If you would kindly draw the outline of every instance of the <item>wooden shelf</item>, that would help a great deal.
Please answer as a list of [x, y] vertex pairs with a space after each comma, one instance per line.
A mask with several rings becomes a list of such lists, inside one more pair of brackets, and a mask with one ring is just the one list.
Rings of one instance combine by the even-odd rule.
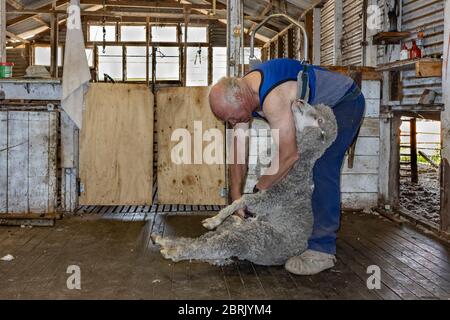
[[399, 44], [402, 40], [407, 38], [411, 34], [408, 32], [380, 32], [373, 36], [372, 42], [374, 45], [391, 44]]
[[422, 112], [424, 111], [429, 112], [440, 112], [444, 110], [444, 105], [442, 104], [427, 104], [429, 105], [422, 104], [424, 105], [418, 104], [403, 104], [401, 105], [390, 105], [385, 107], [389, 109], [389, 110], [394, 111], [403, 111]]
[[416, 77], [442, 77], [442, 60], [433, 58], [420, 58], [418, 59], [397, 61], [380, 65], [375, 69], [380, 72], [387, 71], [393, 71], [416, 70]]
[[354, 66], [338, 66], [322, 65], [321, 67], [325, 68], [331, 71], [338, 72], [345, 75], [349, 76], [354, 72], [360, 72], [361, 74], [362, 80], [382, 80], [382, 76], [376, 69], [372, 67]]
[[387, 113], [392, 112], [398, 115], [405, 116], [416, 117], [420, 116], [422, 118], [431, 120], [440, 121], [440, 117], [441, 113], [445, 109], [443, 104], [419, 105], [421, 104], [405, 104], [401, 105], [397, 104], [398, 105], [382, 105], [380, 109], [381, 113]]

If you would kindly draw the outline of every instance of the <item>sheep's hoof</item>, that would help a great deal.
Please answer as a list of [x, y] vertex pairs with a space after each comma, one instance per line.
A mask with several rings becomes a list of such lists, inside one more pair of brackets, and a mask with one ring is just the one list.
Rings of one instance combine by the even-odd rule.
[[178, 249], [175, 247], [165, 247], [160, 250], [161, 255], [166, 259], [170, 259], [174, 261], [177, 261], [178, 259]]
[[206, 229], [211, 230], [215, 229], [218, 225], [222, 222], [215, 217], [211, 217], [213, 218], [208, 218], [202, 221], [202, 224]]
[[151, 240], [152, 238], [153, 243], [160, 245], [163, 245], [163, 239], [161, 235], [151, 235]]

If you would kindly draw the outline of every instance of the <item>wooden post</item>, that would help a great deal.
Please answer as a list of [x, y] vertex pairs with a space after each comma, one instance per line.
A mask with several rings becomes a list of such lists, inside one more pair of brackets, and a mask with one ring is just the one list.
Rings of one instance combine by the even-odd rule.
[[[381, 31], [381, 26], [381, 21], [378, 21], [376, 16], [376, 12], [372, 12], [373, 8], [377, 8], [380, 10], [378, 3], [378, 0], [365, 0], [363, 3], [367, 5], [363, 7], [366, 19], [363, 23], [364, 23], [363, 29], [365, 29], [365, 39], [362, 40], [365, 41], [364, 53], [364, 62], [363, 60], [365, 66], [376, 67], [377, 65], [377, 45], [372, 44], [372, 39], [374, 35]], [[370, 6], [370, 12], [367, 11]], [[376, 24], [379, 22], [380, 24]]]
[[7, 24], [6, 17], [6, 0], [0, 0], [0, 62], [6, 62], [6, 22]]
[[[379, 189], [379, 206], [387, 210], [391, 210], [398, 207], [399, 199], [400, 142], [400, 131], [401, 117], [390, 112], [388, 113], [380, 113], [380, 146]], [[391, 100], [391, 79], [389, 71], [383, 72], [382, 105], [387, 106]], [[386, 63], [398, 60], [399, 56], [399, 45], [387, 45], [384, 51], [383, 61]], [[384, 5], [384, 31], [388, 31], [387, 2]], [[401, 30], [400, 19], [399, 20], [399, 30]], [[376, 57], [373, 57], [374, 61], [376, 61]]]
[[276, 43], [277, 49], [277, 54], [278, 58], [283, 58], [284, 56], [284, 42], [282, 37], [278, 37], [275, 43]]
[[418, 183], [418, 173], [417, 152], [417, 137], [416, 122], [416, 118], [411, 118], [410, 121], [410, 150], [411, 172], [411, 179], [412, 183]]
[[290, 28], [287, 33], [287, 57], [292, 59], [293, 57], [294, 59], [294, 49], [293, 45], [294, 41], [294, 32], [293, 28]]
[[[50, 23], [51, 27], [50, 34], [51, 58], [50, 73], [52, 77], [57, 78], [58, 76], [58, 37], [59, 29], [58, 20], [58, 16], [56, 13], [51, 15]], [[54, 1], [53, 4], [53, 10], [56, 10], [56, 1]]]
[[150, 54], [149, 50], [150, 42], [150, 20], [147, 16], [146, 21], [146, 84], [148, 88], [149, 86], [150, 79], [149, 70], [149, 62], [150, 64], [149, 58]]
[[190, 7], [185, 6], [184, 9], [184, 29], [183, 46], [183, 50], [182, 69], [181, 67], [182, 73], [182, 82], [183, 86], [186, 86], [187, 70], [187, 38], [189, 19], [190, 11]]
[[343, 24], [343, 0], [335, 0], [335, 14], [334, 21], [335, 25], [334, 42], [334, 50], [335, 48], [333, 65], [341, 65], [342, 63], [342, 46]]
[[443, 232], [450, 233], [450, 60], [450, 0], [445, 0], [445, 7], [444, 30], [444, 56], [442, 76], [443, 100], [446, 109], [441, 113], [441, 127], [442, 149], [441, 176], [441, 229]]
[[227, 0], [227, 64], [228, 64], [227, 73], [228, 76], [239, 76], [240, 67], [241, 63], [241, 53], [240, 55], [241, 47], [240, 32], [244, 31], [242, 26], [240, 24], [242, 12], [241, 11], [240, 0]]
[[312, 48], [312, 63], [316, 65], [320, 65], [321, 47], [320, 43], [321, 39], [321, 8], [319, 8], [315, 7], [314, 9], [313, 7], [313, 27]]
[[308, 49], [307, 47], [308, 56], [304, 58], [307, 59], [310, 63], [313, 55], [313, 41], [311, 41], [312, 38], [313, 40], [314, 34], [313, 36], [314, 30], [314, 21], [313, 23], [314, 18], [314, 14], [313, 10], [311, 10], [306, 13], [305, 18], [305, 22], [304, 24], [308, 38], [310, 41], [308, 41]]

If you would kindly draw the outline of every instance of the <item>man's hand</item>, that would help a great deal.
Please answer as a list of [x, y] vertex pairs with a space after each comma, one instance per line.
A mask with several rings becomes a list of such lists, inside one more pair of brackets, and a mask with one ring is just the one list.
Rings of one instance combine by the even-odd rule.
[[234, 215], [235, 215], [241, 218], [241, 219], [245, 219], [246, 214], [245, 213], [245, 209], [240, 209], [236, 211], [235, 211]]

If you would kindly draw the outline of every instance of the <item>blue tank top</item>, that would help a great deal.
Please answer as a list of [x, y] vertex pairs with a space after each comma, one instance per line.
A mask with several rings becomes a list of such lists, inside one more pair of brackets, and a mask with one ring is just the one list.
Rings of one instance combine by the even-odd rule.
[[272, 90], [279, 85], [285, 82], [290, 81], [297, 81], [297, 77], [298, 73], [304, 69], [304, 65], [300, 61], [284, 58], [279, 59], [273, 59], [258, 65], [252, 72], [256, 71], [260, 72], [261, 76], [261, 82], [259, 92], [260, 106], [262, 107], [265, 99]]
[[[354, 85], [354, 81], [350, 78], [339, 73], [333, 72], [318, 66], [312, 65], [308, 65], [307, 71], [308, 75], [310, 93], [308, 102], [312, 104], [322, 103], [334, 107], [346, 94]], [[250, 72], [258, 71], [261, 75], [261, 82], [259, 90], [260, 108], [262, 112], [262, 107], [267, 96], [274, 88], [283, 83], [289, 81], [297, 81], [297, 77], [299, 72], [305, 69], [305, 65], [297, 60], [285, 58], [270, 60], [259, 65]], [[257, 112], [253, 112], [254, 117], [263, 118]]]

